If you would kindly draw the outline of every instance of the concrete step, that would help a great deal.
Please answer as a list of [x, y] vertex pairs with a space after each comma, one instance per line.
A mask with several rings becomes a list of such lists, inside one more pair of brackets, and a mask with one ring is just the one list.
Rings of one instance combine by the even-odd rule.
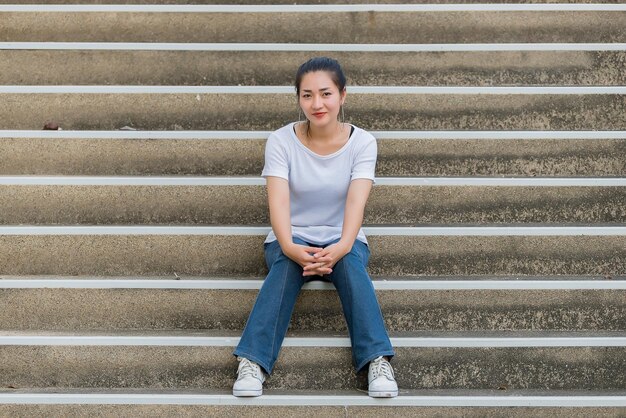
[[[0, 224], [95, 224], [99, 225], [122, 224], [269, 225], [264, 178], [148, 177], [0, 177]], [[525, 179], [471, 178], [379, 178], [368, 202], [364, 223], [374, 225], [461, 224], [578, 224], [585, 223], [622, 224], [626, 222], [626, 179], [552, 179], [530, 178]]]
[[[56, 331], [73, 332], [167, 329], [201, 330], [206, 329], [242, 331], [263, 280], [184, 278], [177, 280], [168, 277], [147, 279], [129, 278], [90, 278], [10, 277], [2, 276], [0, 282], [0, 299], [4, 302], [0, 314], [0, 328], [4, 330]], [[626, 293], [626, 277], [611, 279], [557, 276], [552, 278], [536, 278], [524, 279], [507, 277], [484, 280], [473, 278], [416, 279], [376, 278], [373, 282], [385, 318], [387, 330], [391, 332], [427, 331], [505, 331], [509, 330], [588, 331], [626, 331], [626, 308], [624, 304]], [[290, 333], [305, 331], [328, 332], [347, 332], [338, 297], [333, 285], [322, 282], [311, 282], [305, 285], [291, 320]]]
[[[500, 333], [426, 334], [413, 333], [391, 338], [397, 355], [393, 361], [399, 387], [403, 389], [511, 389], [626, 390], [626, 337], [625, 333], [545, 333], [533, 332], [524, 334]], [[231, 354], [239, 335], [226, 336], [222, 333], [129, 333], [113, 335], [85, 334], [4, 333], [0, 338], [0, 359], [3, 365], [0, 386], [19, 389], [34, 388], [137, 388], [229, 390], [235, 378], [236, 360]], [[267, 389], [298, 390], [320, 390], [365, 389], [366, 373], [355, 374], [351, 365], [349, 337], [304, 336], [286, 339], [273, 375], [266, 383]]]
[[[126, 126], [143, 130], [272, 130], [297, 118], [298, 113], [293, 87], [232, 87], [84, 86], [1, 86], [0, 91], [0, 129], [40, 129], [48, 121], [55, 121], [64, 129], [116, 130]], [[626, 125], [626, 91], [624, 87], [569, 88], [531, 87], [510, 88], [484, 87], [428, 87], [422, 88], [354, 87], [349, 90], [345, 110], [346, 120], [370, 130], [620, 130]]]
[[[74, 226], [44, 227], [0, 227], [0, 270], [6, 275], [67, 275], [170, 276], [177, 275], [208, 276], [262, 276], [266, 274], [263, 258], [262, 244], [269, 227], [179, 227], [157, 226], [148, 227], [114, 226], [80, 227]], [[626, 227], [456, 227], [382, 228], [371, 227], [365, 229], [372, 251], [369, 272], [374, 275], [406, 276], [411, 275], [600, 275], [615, 276], [626, 271]]]
[[[96, 5], [92, 7], [81, 5], [36, 5], [32, 6], [2, 6], [0, 10], [3, 25], [0, 29], [0, 37], [3, 41], [122, 42], [274, 42], [297, 43], [470, 43], [497, 42], [624, 42], [626, 38], [626, 15], [624, 5], [594, 5], [595, 10], [581, 10], [580, 5], [543, 5], [539, 7], [496, 5], [490, 10], [474, 5], [467, 5], [461, 8], [442, 5], [347, 5], [341, 6], [323, 5], [306, 7], [298, 5], [256, 6], [189, 6], [181, 5], [161, 6]], [[319, 28], [319, 21], [324, 21], [325, 31]]]
[[[326, 51], [329, 45], [321, 45], [315, 50], [304, 44], [300, 50], [278, 51], [272, 49], [292, 48], [297, 49], [297, 45], [277, 44], [264, 47], [257, 44], [249, 44], [249, 51], [239, 50], [246, 45], [236, 44], [229, 51], [209, 49], [225, 48], [225, 44], [100, 44], [0, 43], [0, 84], [46, 85], [292, 85], [297, 67], [313, 55], [330, 55], [339, 60], [349, 78], [348, 85], [437, 85], [482, 86], [507, 85], [626, 85], [626, 73], [623, 69], [626, 51], [578, 50], [561, 50], [573, 46], [555, 44], [552, 50], [528, 50], [492, 51], [479, 49], [489, 47], [502, 48], [509, 44], [478, 46], [476, 51], [449, 51], [443, 52], [402, 50], [403, 45], [362, 45], [364, 49], [370, 47], [386, 48], [397, 47], [401, 52], [344, 51], [359, 45], [331, 45], [346, 48], [342, 51]], [[445, 50], [443, 45], [434, 50]], [[521, 47], [532, 48], [532, 44]]]
[[392, 399], [371, 399], [360, 391], [315, 391], [309, 392], [266, 390], [263, 397], [245, 399], [235, 398], [227, 391], [161, 390], [41, 390], [0, 390], [0, 414], [18, 418], [44, 415], [48, 417], [71, 417], [88, 415], [149, 417], [162, 416], [222, 416], [235, 414], [242, 417], [276, 416], [329, 417], [370, 417], [384, 415], [419, 418], [437, 416], [456, 417], [523, 417], [527, 416], [561, 418], [599, 416], [618, 416], [626, 411], [626, 394], [622, 391], [568, 391], [516, 390], [497, 391], [475, 390], [402, 390], [399, 397]]
[[[207, 176], [250, 175], [259, 176], [263, 167], [263, 150], [268, 131], [246, 132], [173, 132], [116, 131], [102, 132], [80, 131], [0, 131], [0, 175], [203, 175]], [[626, 131], [582, 132], [488, 132], [426, 132], [420, 131], [396, 132], [373, 132], [378, 140], [377, 176], [539, 176], [544, 177], [609, 176], [626, 177]]]
[[[504, 3], [500, 0], [377, 0], [373, 1], [369, 0], [307, 0], [303, 1], [283, 0], [131, 0], [119, 0], [113, 1], [93, 0], [46, 0], [0, 0], [0, 4], [20, 5], [33, 4], [43, 5], [44, 4], [82, 4], [86, 5], [91, 4], [145, 4], [154, 5], [163, 4], [168, 5], [172, 4], [225, 5], [260, 5], [264, 4], [273, 5], [292, 5], [301, 4], [305, 5], [328, 4], [336, 5], [349, 4], [415, 4], [434, 5], [439, 4], [443, 5], [448, 4], [492, 4], [496, 5]], [[544, 3], [557, 4], [564, 3], [572, 5], [577, 4], [585, 5], [602, 4], [620, 4], [620, 0], [506, 0], [509, 5], [517, 4], [521, 5], [528, 4], [535, 4], [540, 5]]]

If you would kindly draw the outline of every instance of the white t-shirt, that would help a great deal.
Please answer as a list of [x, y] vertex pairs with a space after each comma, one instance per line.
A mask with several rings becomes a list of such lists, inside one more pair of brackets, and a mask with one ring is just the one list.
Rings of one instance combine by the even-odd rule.
[[[305, 146], [297, 137], [294, 130], [295, 123], [291, 123], [273, 132], [268, 138], [265, 150], [265, 165], [262, 173], [262, 177], [273, 176], [284, 178], [289, 181], [292, 235], [312, 244], [323, 245], [341, 236], [347, 193], [351, 180], [361, 178], [375, 180], [375, 168], [377, 153], [377, 145], [374, 136], [356, 126], [345, 145], [336, 152], [323, 156], [315, 153]], [[361, 228], [356, 238], [367, 244], [365, 235]], [[272, 230], [264, 241], [268, 243], [277, 239]]]

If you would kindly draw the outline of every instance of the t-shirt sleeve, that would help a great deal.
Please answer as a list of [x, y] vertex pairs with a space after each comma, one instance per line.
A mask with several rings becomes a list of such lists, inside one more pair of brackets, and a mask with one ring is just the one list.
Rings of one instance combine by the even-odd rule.
[[352, 169], [351, 176], [351, 180], [361, 178], [370, 179], [375, 184], [375, 170], [377, 155], [377, 146], [376, 139], [371, 135], [367, 144], [357, 153]]
[[271, 134], [266, 142], [265, 151], [265, 161], [264, 168], [261, 175], [264, 177], [271, 176], [281, 177], [289, 181], [289, 167], [287, 150], [282, 145], [278, 136], [274, 134]]

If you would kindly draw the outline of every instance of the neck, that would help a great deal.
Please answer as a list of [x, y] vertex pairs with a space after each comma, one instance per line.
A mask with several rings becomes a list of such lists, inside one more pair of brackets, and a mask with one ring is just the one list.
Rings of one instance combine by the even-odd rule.
[[322, 127], [315, 127], [312, 123], [309, 127], [309, 131], [308, 134], [311, 139], [322, 140], [322, 141], [334, 139], [341, 128], [341, 124], [338, 120], [334, 123], [331, 123], [326, 126]]

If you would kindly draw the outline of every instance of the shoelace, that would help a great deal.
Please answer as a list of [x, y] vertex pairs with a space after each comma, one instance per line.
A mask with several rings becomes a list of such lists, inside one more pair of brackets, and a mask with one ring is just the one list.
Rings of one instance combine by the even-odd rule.
[[259, 377], [258, 374], [260, 370], [259, 366], [255, 364], [249, 360], [245, 358], [240, 358], [240, 364], [238, 370], [238, 377], [240, 378], [248, 376]]
[[382, 357], [379, 357], [373, 361], [373, 369], [372, 371], [374, 379], [380, 376], [384, 376], [390, 380], [394, 380], [394, 375], [393, 370], [389, 362]]

